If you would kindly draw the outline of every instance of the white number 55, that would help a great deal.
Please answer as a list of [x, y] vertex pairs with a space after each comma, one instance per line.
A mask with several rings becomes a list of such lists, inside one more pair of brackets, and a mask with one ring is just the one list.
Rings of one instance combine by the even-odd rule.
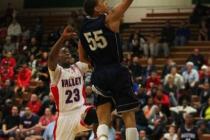
[[108, 44], [106, 39], [103, 35], [103, 31], [101, 30], [96, 30], [98, 31], [84, 33], [84, 35], [86, 39], [89, 44], [90, 49], [93, 51], [97, 50], [97, 48], [103, 49], [103, 48], [107, 47]]

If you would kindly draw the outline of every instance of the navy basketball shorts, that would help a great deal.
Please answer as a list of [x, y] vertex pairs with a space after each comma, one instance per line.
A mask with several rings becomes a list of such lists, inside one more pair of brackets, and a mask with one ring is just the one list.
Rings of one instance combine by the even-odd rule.
[[128, 69], [120, 64], [115, 64], [117, 65], [111, 65], [98, 68], [95, 69], [93, 73], [91, 78], [93, 91], [97, 94], [95, 104], [97, 106], [99, 106], [109, 102], [113, 103], [114, 107], [117, 111], [119, 113], [127, 112], [129, 111], [133, 111], [139, 109], [139, 105], [138, 101], [133, 92], [132, 87], [132, 83], [131, 76]]

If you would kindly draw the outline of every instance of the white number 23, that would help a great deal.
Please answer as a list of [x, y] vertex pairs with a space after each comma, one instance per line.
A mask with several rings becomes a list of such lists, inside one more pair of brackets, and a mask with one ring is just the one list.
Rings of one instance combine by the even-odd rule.
[[96, 30], [98, 31], [84, 33], [84, 35], [86, 39], [89, 44], [89, 46], [92, 52], [93, 51], [94, 51], [98, 49], [98, 48], [102, 49], [106, 47], [107, 47], [108, 44], [106, 39], [103, 35], [103, 31], [101, 30]]

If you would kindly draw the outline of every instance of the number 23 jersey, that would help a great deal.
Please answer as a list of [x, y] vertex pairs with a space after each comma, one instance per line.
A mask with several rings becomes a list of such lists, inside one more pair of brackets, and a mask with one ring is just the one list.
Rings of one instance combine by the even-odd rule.
[[78, 108], [84, 105], [85, 101], [84, 88], [84, 81], [83, 79], [84, 73], [88, 71], [88, 65], [84, 63], [78, 62], [70, 66], [70, 68], [64, 68], [59, 65], [58, 64], [55, 70], [56, 71], [53, 71], [49, 70], [51, 81], [51, 86], [50, 84], [51, 89], [51, 93], [53, 94], [55, 101], [57, 109], [60, 112], [70, 112], [70, 111]]
[[106, 22], [106, 15], [102, 15], [96, 18], [86, 17], [81, 28], [80, 35], [80, 41], [83, 48], [88, 56], [91, 60], [94, 66], [101, 66], [119, 63], [122, 61], [122, 45], [120, 39], [119, 33], [116, 33], [112, 31], [107, 27]]

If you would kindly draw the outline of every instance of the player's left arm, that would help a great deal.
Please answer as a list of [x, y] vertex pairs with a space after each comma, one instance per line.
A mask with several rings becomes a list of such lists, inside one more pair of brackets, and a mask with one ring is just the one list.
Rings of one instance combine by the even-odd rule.
[[124, 0], [120, 3], [114, 8], [113, 9], [108, 15], [107, 18], [108, 22], [111, 22], [120, 21], [124, 14], [132, 3], [134, 1], [132, 0]]

